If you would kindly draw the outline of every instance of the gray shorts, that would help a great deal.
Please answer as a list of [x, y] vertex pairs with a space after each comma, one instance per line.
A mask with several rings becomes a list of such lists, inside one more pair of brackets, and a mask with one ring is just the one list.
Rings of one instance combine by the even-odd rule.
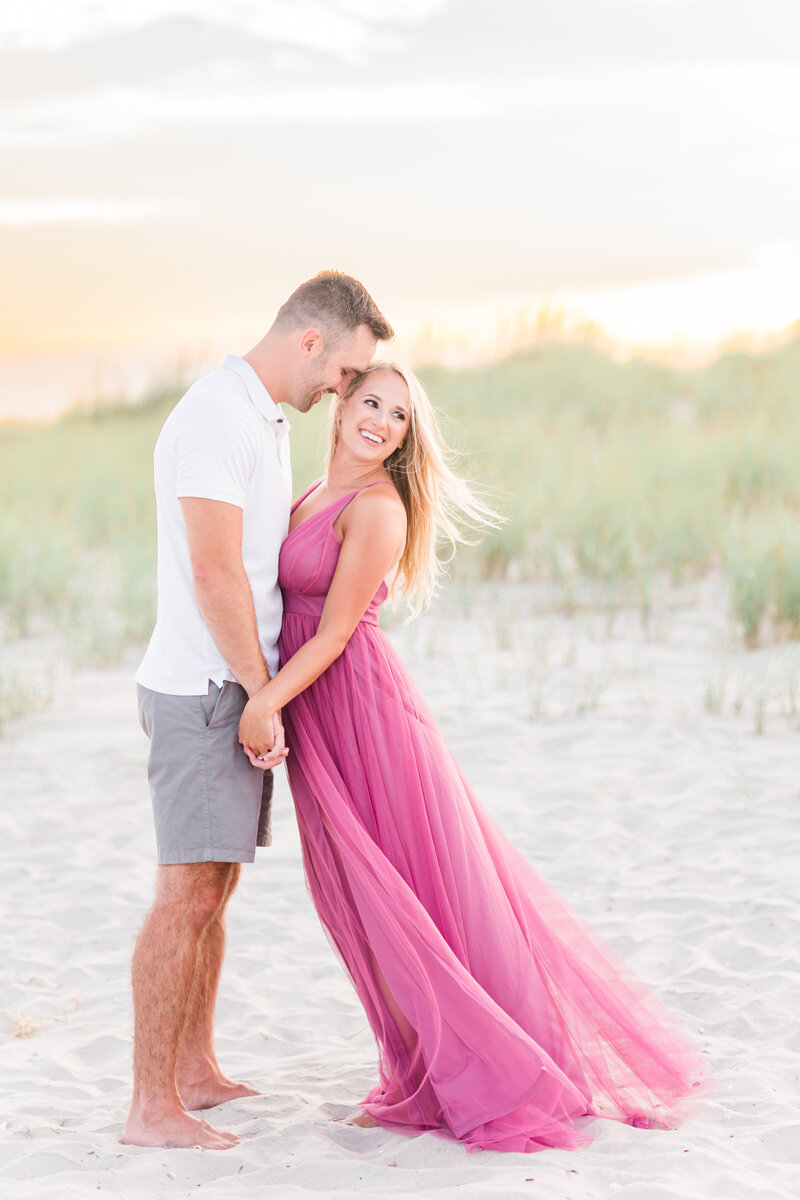
[[225, 862], [253, 862], [256, 847], [271, 844], [272, 771], [253, 768], [238, 741], [238, 724], [248, 696], [239, 683], [225, 682], [221, 688], [210, 682], [208, 695], [181, 696], [156, 692], [137, 684], [140, 724], [150, 740], [148, 775], [152, 797], [159, 864], [171, 864], [208, 861]]

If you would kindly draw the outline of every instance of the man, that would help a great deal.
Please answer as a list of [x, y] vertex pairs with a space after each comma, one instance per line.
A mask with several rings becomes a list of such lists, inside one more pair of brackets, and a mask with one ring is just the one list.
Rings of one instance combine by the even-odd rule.
[[[272, 773], [252, 767], [237, 739], [238, 724], [246, 704], [277, 670], [282, 607], [277, 579], [279, 549], [288, 529], [291, 487], [286, 421], [281, 404], [305, 413], [327, 393], [342, 394], [354, 373], [367, 367], [378, 343], [394, 333], [361, 283], [345, 274], [323, 272], [299, 287], [282, 307], [266, 336], [243, 358], [229, 356], [222, 368], [193, 385], [168, 417], [155, 448], [155, 467], [158, 531], [158, 612], [154, 632], [137, 676], [141, 723], [150, 739], [148, 766], [158, 845], [157, 894], [137, 939], [133, 960], [134, 1036], [134, 1094], [122, 1141], [145, 1146], [228, 1148], [239, 1139], [190, 1114], [255, 1091], [222, 1075], [213, 1047], [213, 1013], [225, 942], [225, 910], [244, 863], [254, 861], [256, 845], [268, 845]], [[270, 750], [264, 766], [277, 765], [287, 753], [279, 720], [261, 733]]]

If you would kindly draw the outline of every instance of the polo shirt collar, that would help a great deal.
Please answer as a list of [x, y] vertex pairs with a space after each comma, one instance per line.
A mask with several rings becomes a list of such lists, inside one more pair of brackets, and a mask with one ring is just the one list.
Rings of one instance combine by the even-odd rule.
[[235, 355], [228, 355], [223, 365], [224, 368], [234, 371], [242, 379], [250, 399], [258, 411], [269, 421], [281, 422], [289, 426], [280, 407], [276, 405], [251, 365], [241, 358]]

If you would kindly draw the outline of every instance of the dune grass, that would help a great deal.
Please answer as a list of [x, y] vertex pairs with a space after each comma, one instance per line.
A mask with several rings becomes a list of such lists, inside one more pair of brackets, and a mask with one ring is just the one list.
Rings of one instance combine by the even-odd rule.
[[667, 571], [676, 581], [718, 565], [728, 582], [732, 614], [753, 645], [763, 633], [798, 636], [800, 624], [800, 338], [769, 355], [730, 354], [699, 372], [676, 371], [647, 362], [618, 363], [587, 346], [554, 347], [471, 372], [427, 371], [426, 383], [447, 414], [451, 441], [471, 455], [479, 477], [496, 484], [510, 524], [462, 558], [462, 566], [481, 575], [505, 575], [510, 569], [529, 578], [552, 578], [568, 597], [579, 580], [589, 578], [614, 590], [646, 597], [653, 578]]
[[[750, 645], [767, 636], [798, 636], [800, 626], [800, 337], [768, 355], [729, 354], [699, 372], [678, 371], [640, 360], [622, 364], [585, 345], [544, 347], [488, 367], [459, 371], [434, 368], [419, 371], [435, 403], [442, 409], [448, 439], [467, 456], [472, 477], [493, 490], [493, 498], [509, 519], [504, 527], [459, 556], [454, 568], [459, 577], [524, 577], [551, 580], [563, 606], [568, 606], [583, 580], [603, 585], [610, 597], [647, 606], [653, 580], [666, 574], [677, 580], [718, 567], [727, 579], [732, 614]], [[127, 644], [147, 638], [153, 621], [155, 540], [151, 458], [159, 428], [178, 395], [169, 389], [131, 407], [71, 415], [48, 427], [0, 428], [0, 614], [5, 642], [42, 631], [59, 631], [76, 662], [113, 660]], [[298, 492], [320, 473], [325, 412], [317, 410], [291, 418], [295, 488]]]

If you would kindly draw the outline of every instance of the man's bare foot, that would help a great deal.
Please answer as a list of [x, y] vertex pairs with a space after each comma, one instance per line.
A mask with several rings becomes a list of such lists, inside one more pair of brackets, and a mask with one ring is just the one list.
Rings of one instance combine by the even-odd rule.
[[125, 1144], [147, 1147], [227, 1150], [241, 1141], [235, 1134], [217, 1130], [206, 1121], [191, 1116], [188, 1112], [177, 1110], [157, 1117], [148, 1115], [142, 1110], [131, 1111], [126, 1122], [121, 1140]]
[[199, 1080], [185, 1081], [178, 1084], [178, 1091], [187, 1110], [194, 1111], [211, 1108], [228, 1101], [258, 1095], [258, 1091], [246, 1084], [230, 1080], [220, 1073]]

